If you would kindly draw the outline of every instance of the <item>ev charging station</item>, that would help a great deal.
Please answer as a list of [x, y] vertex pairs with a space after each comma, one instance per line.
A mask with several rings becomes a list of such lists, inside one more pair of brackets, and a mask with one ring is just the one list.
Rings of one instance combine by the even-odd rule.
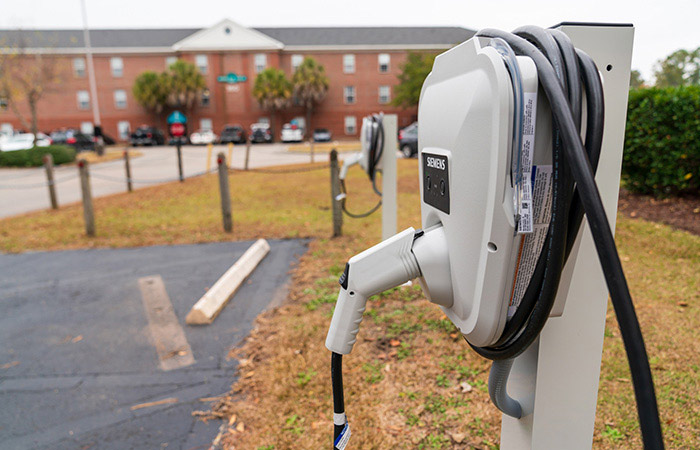
[[630, 364], [645, 449], [662, 449], [663, 445], [654, 389], [644, 344], [612, 235], [616, 217], [634, 29], [631, 25], [563, 23], [549, 30], [524, 26], [511, 34], [491, 29], [481, 30], [476, 36], [438, 56], [422, 90], [419, 108], [419, 153], [422, 229], [405, 229], [350, 259], [340, 280], [341, 288], [325, 345], [332, 353], [335, 449], [344, 450], [351, 436], [342, 393], [342, 356], [352, 351], [368, 297], [417, 277], [428, 299], [440, 306], [475, 351], [493, 362], [489, 382], [490, 399], [503, 413], [500, 449], [588, 449], [592, 443], [608, 292], [612, 298]]
[[[564, 269], [552, 312], [537, 341], [515, 360], [508, 385], [511, 396], [520, 400], [524, 410], [523, 418], [518, 420], [503, 414], [500, 449], [504, 450], [527, 449], [590, 449], [592, 444], [608, 296], [608, 292], [588, 224], [584, 222], [569, 259]], [[632, 25], [592, 25], [564, 23], [556, 28], [568, 35], [574, 46], [586, 52], [595, 62], [601, 74], [605, 101], [604, 132], [596, 179], [610, 226], [614, 232], [616, 220], [634, 32]]]
[[[360, 218], [370, 215], [381, 206], [382, 210], [382, 240], [388, 239], [397, 232], [397, 151], [398, 117], [394, 114], [386, 114], [382, 113], [364, 117], [360, 134], [361, 140], [361, 150], [345, 158], [339, 176], [342, 193], [336, 198], [342, 202], [342, 209], [349, 217]], [[369, 177], [374, 190], [381, 199], [376, 206], [367, 212], [360, 214], [351, 213], [345, 206], [347, 194], [345, 186], [345, 179], [350, 168], [358, 163]], [[382, 175], [381, 192], [376, 186], [376, 175], [380, 171]]]

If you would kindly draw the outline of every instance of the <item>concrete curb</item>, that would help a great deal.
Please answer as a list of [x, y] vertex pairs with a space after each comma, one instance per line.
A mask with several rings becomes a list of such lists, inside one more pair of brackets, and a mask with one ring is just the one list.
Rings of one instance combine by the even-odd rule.
[[262, 260], [270, 252], [270, 247], [267, 241], [263, 239], [259, 239], [246, 251], [196, 303], [186, 317], [186, 323], [190, 325], [204, 325], [212, 323], [215, 318], [240, 287], [245, 280], [253, 271]]

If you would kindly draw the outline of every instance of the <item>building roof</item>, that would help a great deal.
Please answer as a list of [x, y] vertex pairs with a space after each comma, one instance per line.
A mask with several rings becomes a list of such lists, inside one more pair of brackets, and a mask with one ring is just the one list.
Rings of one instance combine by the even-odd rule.
[[[458, 27], [288, 27], [276, 28], [266, 27], [252, 29], [280, 42], [286, 47], [360, 47], [367, 46], [382, 47], [448, 47], [464, 41], [474, 35], [474, 30]], [[207, 28], [162, 28], [157, 29], [90, 29], [91, 46], [95, 49], [115, 49], [168, 48]], [[30, 49], [80, 49], [84, 47], [83, 31], [78, 29], [70, 30], [29, 29], [25, 30], [0, 30], [0, 46], [19, 46]]]
[[[190, 29], [90, 29], [90, 39], [92, 47], [100, 48], [149, 47], [168, 47], [200, 30], [194, 28]], [[85, 46], [83, 38], [83, 30], [60, 30], [39, 29], [35, 30], [0, 30], [0, 45], [20, 46], [26, 48], [81, 48]]]
[[297, 27], [287, 28], [257, 28], [257, 30], [283, 43], [287, 46], [346, 46], [379, 45], [453, 45], [469, 39], [475, 32], [466, 28], [456, 27]]

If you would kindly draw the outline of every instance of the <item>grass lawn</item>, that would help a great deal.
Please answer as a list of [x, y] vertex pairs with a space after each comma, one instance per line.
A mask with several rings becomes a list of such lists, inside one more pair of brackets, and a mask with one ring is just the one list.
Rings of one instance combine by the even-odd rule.
[[[80, 205], [66, 206], [57, 211], [43, 211], [0, 221], [0, 250], [8, 252], [48, 249], [131, 246], [267, 238], [316, 237], [295, 270], [287, 304], [262, 314], [253, 333], [231, 354], [241, 359], [239, 380], [233, 385], [231, 394], [212, 404], [211, 416], [223, 417], [231, 424], [222, 440], [230, 448], [266, 450], [328, 448], [332, 431], [329, 364], [330, 355], [323, 345], [337, 291], [337, 279], [347, 258], [380, 240], [380, 214], [361, 220], [345, 219], [344, 237], [331, 239], [329, 178], [328, 169], [294, 174], [233, 173], [230, 180], [233, 197], [234, 233], [222, 232], [216, 176], [209, 176], [95, 200], [97, 237], [84, 237]], [[346, 404], [353, 428], [352, 447], [366, 449], [483, 449], [498, 448], [500, 416], [487, 399], [488, 362], [474, 355], [439, 309], [426, 301], [417, 286], [396, 289], [371, 299], [354, 353], [345, 359]], [[619, 216], [617, 240], [650, 354], [668, 449], [698, 448], [700, 420], [700, 237], [665, 226]], [[595, 449], [641, 448], [629, 371], [614, 315], [610, 307], [607, 322], [594, 442]], [[399, 160], [399, 227], [421, 226], [416, 160]], [[371, 208], [377, 199], [359, 170], [353, 170], [348, 181], [349, 209]]]

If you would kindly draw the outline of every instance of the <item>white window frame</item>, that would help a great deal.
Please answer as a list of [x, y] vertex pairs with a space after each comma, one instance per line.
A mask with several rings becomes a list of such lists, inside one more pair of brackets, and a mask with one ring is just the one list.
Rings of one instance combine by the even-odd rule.
[[210, 106], [211, 104], [211, 91], [208, 89], [204, 89], [201, 94], [199, 103], [201, 107], [205, 107], [206, 108]]
[[110, 67], [112, 76], [118, 78], [123, 77], [124, 71], [124, 67], [123, 58], [119, 57], [110, 57]]
[[125, 90], [123, 89], [116, 89], [113, 94], [114, 100], [114, 104], [116, 109], [126, 109], [127, 107], [127, 94]]
[[258, 53], [254, 55], [254, 62], [255, 74], [260, 73], [266, 69], [267, 67], [267, 54], [263, 53]]
[[90, 110], [90, 93], [86, 90], [80, 90], [76, 92], [76, 97], [77, 105], [79, 110]]
[[343, 91], [343, 98], [344, 104], [348, 105], [355, 104], [357, 101], [357, 97], [356, 90], [355, 86], [344, 86]]
[[345, 116], [344, 119], [344, 131], [346, 135], [356, 135], [357, 133], [357, 120], [356, 116]]
[[350, 74], [355, 73], [356, 69], [356, 61], [355, 54], [344, 54], [343, 57], [343, 73]]
[[129, 121], [119, 121], [117, 124], [118, 135], [120, 140], [128, 140], [130, 136], [130, 125]]
[[207, 75], [208, 73], [208, 55], [206, 54], [196, 54], [195, 57], [195, 65], [202, 75]]
[[268, 117], [260, 117], [257, 122], [258, 123], [260, 123], [270, 125], [270, 118]]
[[81, 133], [91, 135], [95, 134], [94, 133], [94, 124], [89, 121], [85, 121], [80, 123], [80, 129]]
[[81, 57], [74, 57], [72, 64], [74, 76], [78, 78], [84, 78], [86, 74], [86, 62], [85, 58]]
[[[391, 99], [391, 86], [387, 85], [383, 85], [378, 87], [378, 100], [379, 104], [386, 104], [390, 103]], [[385, 91], [384, 93], [382, 92]]]
[[213, 122], [211, 118], [201, 118], [200, 121], [200, 129], [203, 130], [213, 130]]
[[378, 69], [380, 73], [388, 73], [390, 70], [391, 59], [391, 55], [387, 53], [382, 53], [378, 55]]
[[178, 58], [177, 56], [167, 56], [165, 59], [166, 70], [167, 69], [169, 69], [171, 65], [177, 62]]
[[295, 54], [291, 55], [291, 64], [292, 72], [295, 72], [298, 67], [302, 64], [304, 59], [304, 55], [298, 54]]

